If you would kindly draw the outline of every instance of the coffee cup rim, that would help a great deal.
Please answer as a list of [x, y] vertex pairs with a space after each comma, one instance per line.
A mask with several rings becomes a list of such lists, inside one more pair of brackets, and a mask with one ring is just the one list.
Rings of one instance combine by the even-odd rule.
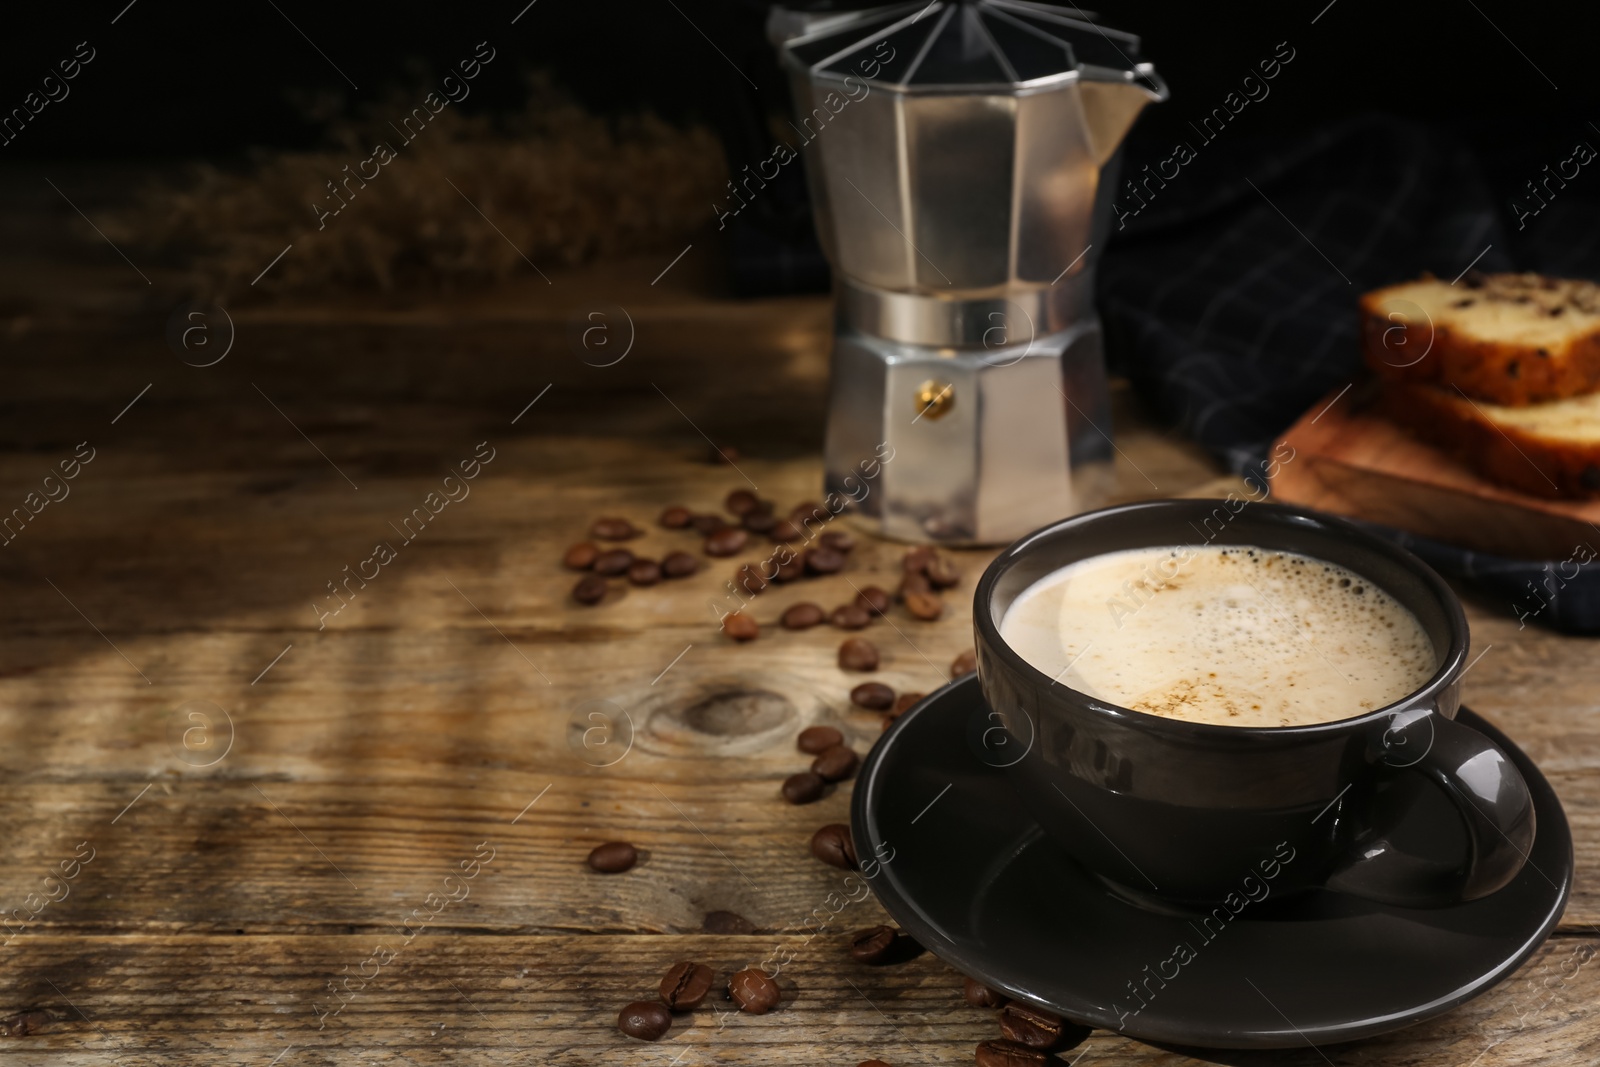
[[1459, 676], [1468, 650], [1469, 628], [1460, 601], [1441, 576], [1422, 559], [1400, 545], [1380, 537], [1342, 517], [1292, 505], [1249, 502], [1248, 507], [1282, 519], [1337, 532], [1414, 571], [1447, 614], [1451, 636], [1441, 664], [1426, 682], [1401, 698], [1359, 715], [1325, 722], [1290, 726], [1234, 726], [1169, 718], [1122, 707], [1053, 680], [1014, 650], [1002, 637], [992, 606], [995, 587], [1004, 574], [1037, 545], [1070, 530], [1115, 516], [1223, 502], [1221, 498], [1170, 498], [1123, 503], [1070, 516], [1026, 534], [1004, 549], [984, 570], [974, 592], [974, 620], [985, 645], [1011, 669], [1045, 684], [1059, 684], [1091, 710], [1147, 732], [1219, 739], [1304, 737], [1343, 732], [1414, 707], [1419, 699], [1434, 695]]

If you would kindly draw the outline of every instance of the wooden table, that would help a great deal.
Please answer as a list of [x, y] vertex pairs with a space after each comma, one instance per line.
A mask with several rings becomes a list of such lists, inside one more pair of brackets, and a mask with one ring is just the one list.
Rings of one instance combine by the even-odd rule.
[[[720, 637], [708, 601], [732, 564], [587, 609], [572, 603], [560, 553], [601, 513], [652, 524], [641, 550], [693, 546], [651, 521], [667, 503], [711, 510], [744, 476], [704, 461], [707, 438], [742, 449], [741, 473], [784, 507], [816, 495], [829, 308], [820, 298], [735, 303], [694, 296], [712, 269], [692, 255], [656, 288], [657, 260], [555, 275], [554, 283], [447, 301], [274, 306], [247, 292], [229, 303], [238, 338], [226, 361], [204, 370], [182, 365], [161, 339], [171, 306], [107, 257], [46, 277], [9, 271], [19, 297], [2, 322], [7, 403], [0, 482], [9, 509], [86, 440], [95, 458], [0, 554], [0, 708], [7, 852], [0, 901], [32, 917], [5, 943], [0, 979], [1, 1057], [15, 1064], [744, 1064], [967, 1063], [995, 1022], [961, 1000], [959, 975], [933, 957], [871, 970], [849, 960], [847, 934], [885, 918], [873, 900], [851, 905], [782, 972], [783, 1006], [765, 1017], [697, 1012], [656, 1045], [621, 1038], [614, 1017], [682, 958], [730, 971], [806, 940], [798, 928], [842, 879], [806, 849], [818, 824], [847, 820], [848, 787], [809, 808], [782, 803], [777, 785], [803, 765], [792, 739], [808, 723], [838, 724], [863, 752], [879, 733], [879, 716], [850, 710], [834, 631], [772, 632], [744, 647]], [[1600, 856], [1600, 660], [1592, 643], [1517, 625], [1500, 606], [1469, 601], [1477, 661], [1465, 681], [1467, 701], [1521, 742], [1559, 789], [1577, 837], [1578, 881], [1559, 934], [1516, 977], [1470, 1005], [1402, 1033], [1354, 1046], [1214, 1057], [1227, 1064], [1574, 1064], [1600, 1061], [1593, 952]], [[886, 653], [879, 678], [900, 690], [932, 690], [970, 640], [970, 589], [988, 553], [961, 552], [965, 580], [936, 624], [895, 615], [869, 632]], [[1232, 484], [1193, 448], [1154, 429], [1124, 392], [1117, 400], [1123, 498], [1203, 492]], [[622, 363], [587, 367], [568, 345], [568, 322], [589, 301], [626, 307], [637, 339]], [[482, 443], [494, 453], [463, 500], [447, 505], [409, 545], [393, 528]], [[579, 757], [590, 700], [625, 708], [636, 732], [626, 757], [600, 768]], [[1099, 1031], [1064, 1060], [1084, 1065], [1189, 1064], [1187, 1057]], [[764, 593], [755, 612], [764, 626], [799, 598], [830, 606], [850, 596], [844, 575]], [[329, 589], [386, 540], [397, 556], [328, 619]], [[595, 843], [633, 840], [646, 859], [625, 875], [596, 876], [582, 862]], [[848, 579], [890, 585], [901, 549], [870, 540], [857, 550]]]

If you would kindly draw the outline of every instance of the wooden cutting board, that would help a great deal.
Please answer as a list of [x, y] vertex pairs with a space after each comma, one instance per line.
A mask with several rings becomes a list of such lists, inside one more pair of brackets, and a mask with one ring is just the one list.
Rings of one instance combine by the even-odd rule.
[[1565, 560], [1582, 544], [1600, 547], [1600, 501], [1564, 501], [1537, 497], [1491, 484], [1452, 456], [1413, 437], [1371, 409], [1374, 383], [1363, 383], [1320, 400], [1281, 439], [1274, 455], [1290, 455], [1284, 444], [1293, 449], [1292, 459], [1280, 462], [1271, 482], [1274, 499], [1384, 524], [1454, 544], [1515, 558]]

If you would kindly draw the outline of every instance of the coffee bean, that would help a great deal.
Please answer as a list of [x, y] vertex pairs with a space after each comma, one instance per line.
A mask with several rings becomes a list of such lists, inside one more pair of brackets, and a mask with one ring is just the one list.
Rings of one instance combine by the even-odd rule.
[[817, 575], [827, 575], [837, 573], [845, 566], [845, 556], [828, 548], [808, 548], [802, 555], [806, 572]]
[[916, 692], [901, 693], [895, 701], [890, 713], [896, 717], [905, 713], [922, 700], [925, 694]]
[[682, 551], [675, 551], [670, 553], [662, 560], [661, 567], [662, 574], [665, 578], [672, 579], [686, 577], [695, 573], [699, 567], [698, 559], [690, 553]]
[[790, 804], [801, 805], [808, 804], [820, 799], [826, 791], [829, 780], [811, 770], [793, 775], [784, 781], [781, 790], [783, 796]]
[[1046, 1053], [1010, 1041], [998, 1040], [990, 1040], [978, 1044], [976, 1051], [976, 1062], [979, 1067], [1043, 1067], [1050, 1060]]
[[745, 642], [756, 639], [759, 635], [760, 631], [759, 625], [754, 618], [742, 612], [733, 612], [724, 617], [722, 627], [725, 634], [737, 642]]
[[597, 604], [604, 599], [609, 589], [609, 583], [602, 577], [592, 574], [587, 574], [577, 582], [572, 591], [573, 598], [580, 604], [589, 605]]
[[728, 526], [717, 530], [706, 536], [704, 547], [706, 554], [715, 557], [725, 557], [735, 555], [743, 549], [749, 540], [747, 532], [737, 527]]
[[626, 1005], [619, 1014], [617, 1024], [619, 1030], [627, 1036], [646, 1041], [657, 1041], [671, 1029], [671, 1018], [666, 1006], [657, 1001], [640, 1001]]
[[804, 564], [800, 558], [796, 557], [779, 563], [778, 567], [773, 579], [776, 582], [784, 583], [796, 580], [805, 576]]
[[707, 456], [707, 462], [715, 464], [732, 465], [742, 458], [742, 452], [734, 446], [712, 446]]
[[897, 597], [903, 601], [906, 596], [913, 593], [930, 594], [934, 592], [932, 584], [922, 572], [918, 571], [905, 574], [897, 588]]
[[859, 761], [857, 755], [847, 745], [838, 744], [817, 755], [811, 766], [811, 771], [827, 781], [834, 782], [845, 780], [855, 771]]
[[855, 604], [875, 615], [884, 615], [889, 609], [891, 602], [890, 594], [878, 586], [868, 586], [859, 590], [855, 600]]
[[651, 586], [658, 583], [662, 577], [662, 571], [660, 565], [654, 560], [638, 558], [629, 566], [627, 573], [628, 581], [637, 586]]
[[734, 574], [734, 585], [736, 589], [741, 589], [752, 595], [758, 594], [766, 588], [768, 584], [767, 578], [763, 577], [761, 566], [753, 563], [745, 563]]
[[697, 963], [686, 961], [678, 963], [666, 973], [659, 986], [659, 992], [662, 1000], [671, 1011], [688, 1011], [698, 1007], [710, 990], [714, 979], [714, 973], [710, 967]]
[[621, 547], [603, 552], [595, 559], [592, 570], [597, 574], [607, 576], [616, 576], [625, 573], [634, 560], [632, 552]]
[[779, 1004], [780, 996], [779, 988], [774, 980], [759, 969], [749, 968], [735, 973], [729, 980], [728, 993], [742, 1011], [752, 1014], [764, 1014]]
[[808, 521], [815, 523], [828, 521], [831, 513], [820, 504], [808, 501], [796, 505], [790, 512], [788, 517], [791, 522], [797, 525], [801, 525]]
[[964, 983], [964, 997], [971, 1006], [982, 1008], [997, 1008], [1002, 1007], [1008, 1002], [1008, 998], [1003, 994], [989, 987], [970, 978], [965, 978]]
[[596, 520], [592, 525], [590, 531], [591, 536], [598, 540], [611, 541], [619, 541], [626, 540], [639, 536], [642, 532], [627, 519], [614, 517], [605, 517]]
[[657, 522], [663, 527], [670, 529], [682, 529], [689, 526], [692, 516], [691, 512], [686, 507], [678, 506], [670, 506], [663, 510]]
[[936, 554], [936, 550], [930, 546], [919, 546], [907, 551], [902, 558], [902, 569], [906, 574], [916, 573], [920, 574], [924, 572], [928, 563]]
[[834, 727], [817, 725], [807, 728], [800, 733], [797, 739], [797, 745], [800, 751], [809, 754], [816, 755], [836, 745], [842, 744], [844, 740], [842, 733]]
[[880, 660], [879, 652], [874, 644], [862, 638], [849, 638], [840, 644], [838, 652], [838, 664], [841, 669], [868, 672], [877, 670]]
[[593, 565], [600, 552], [599, 548], [591, 542], [581, 542], [571, 546], [564, 555], [563, 563], [567, 568], [580, 571], [589, 570]]
[[779, 622], [787, 630], [804, 630], [820, 624], [825, 618], [823, 610], [818, 605], [808, 602], [801, 602], [791, 606], [783, 612]]
[[741, 517], [741, 526], [749, 532], [760, 535], [769, 533], [781, 520], [769, 512], [751, 511]]
[[760, 499], [750, 490], [740, 488], [731, 491], [724, 500], [724, 508], [730, 513], [737, 516], [741, 516], [760, 507]]
[[856, 544], [856, 537], [844, 531], [828, 531], [821, 536], [820, 542], [823, 546], [847, 555], [853, 550]]
[[1056, 1014], [1015, 1001], [1004, 1006], [999, 1015], [1000, 1026], [1004, 1037], [1020, 1044], [1045, 1051], [1060, 1049], [1075, 1035], [1080, 1042], [1087, 1032], [1084, 1028], [1063, 1021]]
[[788, 543], [800, 540], [803, 535], [800, 529], [787, 520], [779, 520], [766, 534], [775, 543]]
[[627, 842], [615, 841], [599, 845], [590, 852], [587, 858], [588, 865], [595, 871], [608, 874], [625, 872], [636, 864], [638, 857], [637, 849]]
[[849, 828], [841, 824], [829, 824], [820, 828], [811, 839], [810, 848], [813, 856], [824, 863], [845, 870], [855, 870], [857, 866], [857, 857]]
[[926, 621], [932, 621], [938, 619], [942, 614], [944, 607], [943, 601], [936, 595], [932, 593], [911, 592], [906, 594], [903, 599], [907, 611], [915, 618]]
[[935, 553], [924, 567], [924, 573], [931, 583], [937, 590], [951, 587], [959, 583], [960, 577], [960, 571], [949, 558]]
[[850, 693], [851, 703], [866, 709], [877, 711], [886, 711], [895, 704], [896, 696], [892, 688], [882, 683], [874, 682], [868, 682], [855, 686]]
[[702, 932], [723, 935], [737, 935], [741, 936], [753, 934], [757, 931], [757, 926], [735, 912], [723, 910], [714, 910], [705, 914], [702, 925]]
[[855, 604], [837, 606], [830, 615], [829, 620], [834, 627], [846, 630], [861, 630], [870, 624], [872, 616], [867, 610]]
[[977, 660], [975, 651], [970, 649], [959, 654], [952, 662], [950, 667], [952, 678], [958, 678], [966, 674], [975, 672], [977, 668]]
[[874, 1059], [872, 1060], [864, 1061], [857, 1066], [859, 1067], [892, 1067], [884, 1061]]
[[698, 514], [692, 516], [688, 525], [701, 535], [708, 535], [731, 525], [722, 516], [714, 514]]
[[871, 965], [883, 963], [889, 958], [895, 946], [897, 931], [892, 927], [885, 924], [857, 931], [852, 935], [850, 953], [855, 960]]

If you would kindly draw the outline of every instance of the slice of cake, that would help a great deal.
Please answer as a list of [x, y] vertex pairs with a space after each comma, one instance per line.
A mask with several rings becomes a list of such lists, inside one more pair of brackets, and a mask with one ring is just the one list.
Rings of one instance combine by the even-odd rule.
[[1430, 277], [1369, 292], [1360, 299], [1363, 355], [1368, 366], [1385, 380], [1444, 385], [1453, 396], [1457, 387], [1470, 398], [1515, 407], [1600, 391], [1600, 286], [1584, 281], [1554, 279], [1535, 274], [1469, 274], [1453, 285]]
[[1600, 392], [1532, 405], [1508, 406], [1470, 398], [1451, 386], [1421, 385], [1392, 381], [1384, 384], [1380, 403], [1387, 416], [1410, 431], [1456, 455], [1492, 482], [1543, 497], [1600, 498]]

